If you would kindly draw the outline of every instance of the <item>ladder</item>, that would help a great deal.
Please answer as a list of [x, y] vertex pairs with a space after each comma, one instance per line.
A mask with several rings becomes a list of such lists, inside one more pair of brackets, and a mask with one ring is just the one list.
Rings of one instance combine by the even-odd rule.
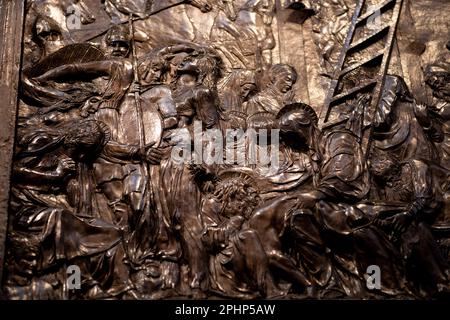
[[331, 83], [320, 116], [319, 125], [322, 130], [330, 129], [347, 121], [352, 109], [350, 101], [360, 93], [370, 94], [371, 98], [370, 105], [365, 107], [362, 146], [363, 151], [367, 153], [371, 132], [371, 124], [375, 116], [376, 109], [381, 96], [395, 38], [395, 34], [401, 10], [403, 0], [379, 0], [378, 4], [369, 6], [366, 0], [358, 0], [338, 62], [331, 77]]

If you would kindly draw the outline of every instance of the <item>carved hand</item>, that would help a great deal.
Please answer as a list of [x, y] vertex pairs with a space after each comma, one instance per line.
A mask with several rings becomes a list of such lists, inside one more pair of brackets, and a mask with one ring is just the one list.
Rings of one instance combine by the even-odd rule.
[[412, 219], [411, 215], [406, 212], [402, 212], [383, 220], [377, 220], [377, 225], [381, 226], [379, 227], [387, 228], [391, 230], [397, 234], [401, 234], [405, 231], [412, 221]]
[[138, 94], [141, 90], [141, 85], [139, 83], [133, 82], [130, 87], [129, 90], [130, 93], [134, 93], [138, 92]]
[[60, 176], [64, 176], [68, 174], [76, 171], [76, 165], [75, 161], [69, 158], [64, 158], [66, 159], [61, 159], [58, 164], [56, 170], [57, 175]]
[[145, 160], [151, 164], [152, 164], [156, 165], [160, 163], [164, 155], [164, 150], [161, 148], [156, 148], [149, 146], [150, 147], [146, 147], [145, 156]]

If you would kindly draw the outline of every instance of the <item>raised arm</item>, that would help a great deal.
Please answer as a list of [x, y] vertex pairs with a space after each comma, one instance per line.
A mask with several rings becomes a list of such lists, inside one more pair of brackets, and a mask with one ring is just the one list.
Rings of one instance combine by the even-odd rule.
[[107, 60], [103, 61], [98, 61], [82, 63], [69, 64], [60, 66], [52, 69], [48, 71], [42, 75], [32, 79], [42, 82], [67, 78], [69, 79], [72, 77], [81, 75], [86, 76], [96, 77], [106, 75], [110, 75], [115, 67], [119, 66], [123, 62], [112, 60]]
[[25, 166], [20, 162], [16, 163], [13, 169], [13, 179], [14, 179], [20, 182], [21, 181], [28, 183], [31, 181], [35, 181], [40, 184], [60, 182], [68, 175], [75, 172], [76, 168], [76, 163], [72, 159], [68, 158], [64, 158], [59, 160], [58, 164], [56, 169], [52, 170], [44, 169], [38, 167], [36, 168], [30, 168]]

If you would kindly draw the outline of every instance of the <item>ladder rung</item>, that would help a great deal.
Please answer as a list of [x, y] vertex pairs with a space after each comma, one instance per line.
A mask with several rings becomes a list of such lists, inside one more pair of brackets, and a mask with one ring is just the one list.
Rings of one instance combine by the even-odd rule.
[[357, 24], [359, 24], [374, 14], [378, 11], [385, 7], [394, 1], [396, 0], [385, 0], [385, 1], [375, 7], [369, 12], [367, 12], [359, 17], [356, 23]]
[[367, 36], [350, 45], [348, 50], [346, 51], [349, 51], [361, 45], [370, 40], [390, 27], [390, 23], [386, 23], [379, 29]]
[[351, 71], [356, 69], [380, 57], [384, 55], [385, 50], [384, 49], [379, 51], [376, 54], [360, 62], [353, 64], [341, 71], [342, 72], [338, 75], [341, 76], [342, 76], [350, 72]]
[[332, 103], [336, 101], [340, 100], [345, 97], [360, 91], [368, 87], [377, 83], [377, 80], [370, 80], [366, 82], [356, 87], [355, 87], [348, 91], [337, 95], [333, 97], [331, 101]]

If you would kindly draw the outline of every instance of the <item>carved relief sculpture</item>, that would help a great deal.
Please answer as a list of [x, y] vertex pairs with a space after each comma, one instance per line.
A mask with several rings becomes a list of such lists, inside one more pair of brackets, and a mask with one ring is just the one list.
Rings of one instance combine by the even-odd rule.
[[[1, 94], [5, 93], [5, 126], [5, 166], [0, 166], [6, 198], [0, 198], [0, 261], [1, 291], [7, 299], [163, 299], [167, 298], [302, 299], [419, 299], [440, 297], [450, 294], [450, 144], [449, 140], [450, 94], [449, 4], [444, 1], [412, 0], [304, 0], [28, 0], [21, 4], [0, 0]], [[369, 282], [371, 271], [381, 272], [381, 281]], [[81, 276], [73, 283], [68, 280], [73, 269]]]

